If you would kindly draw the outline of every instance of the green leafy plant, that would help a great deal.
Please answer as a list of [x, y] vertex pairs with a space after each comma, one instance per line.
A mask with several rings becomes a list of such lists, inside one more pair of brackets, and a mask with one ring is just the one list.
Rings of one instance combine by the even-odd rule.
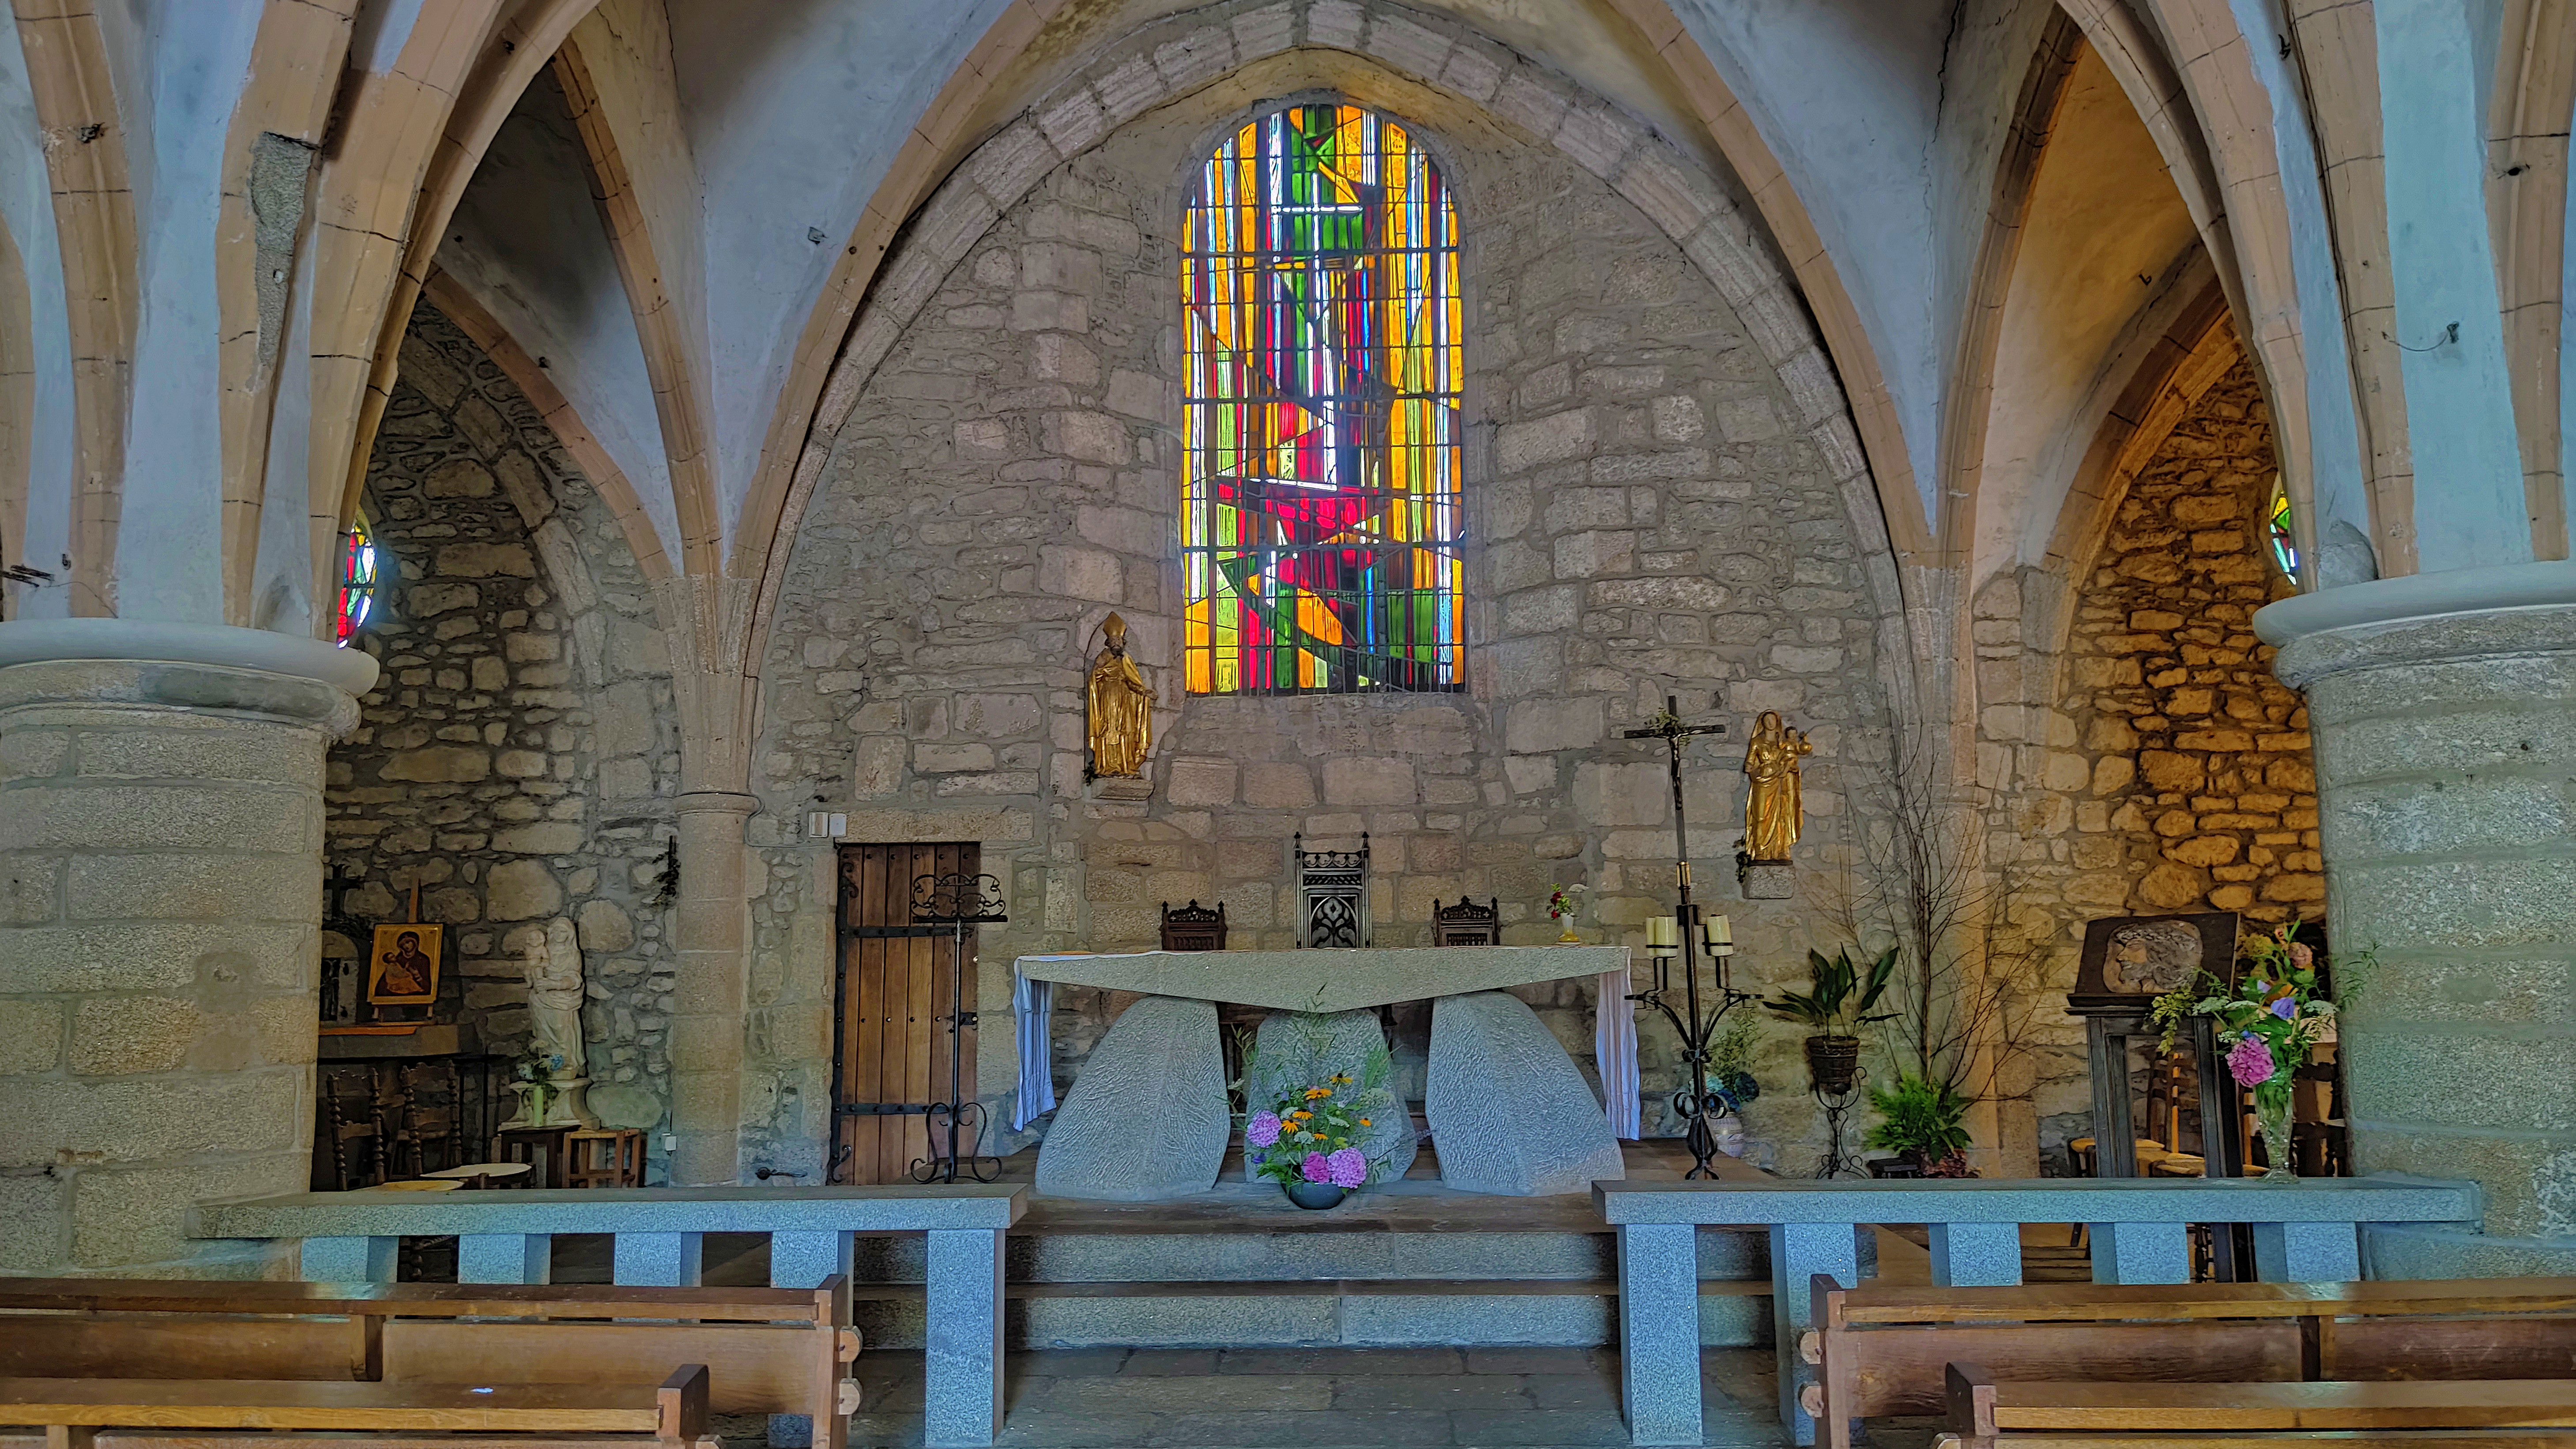
[[1881, 1119], [1865, 1134], [1864, 1145], [1870, 1149], [1894, 1152], [1909, 1158], [1935, 1176], [1965, 1175], [1963, 1161], [1950, 1171], [1950, 1160], [1962, 1153], [1972, 1140], [1963, 1120], [1973, 1101], [1945, 1083], [1908, 1072], [1892, 1087], [1869, 1089], [1870, 1103]]
[[1771, 1012], [1804, 1023], [1825, 1037], [1855, 1037], [1861, 1026], [1890, 1019], [1895, 1013], [1873, 1013], [1887, 987], [1899, 956], [1893, 946], [1864, 968], [1854, 962], [1847, 947], [1831, 958], [1810, 950], [1810, 990], [1804, 994], [1784, 990], [1761, 1004]]
[[1761, 1090], [1752, 1070], [1752, 1057], [1761, 1029], [1761, 1019], [1751, 1012], [1731, 1013], [1710, 1044], [1706, 1070], [1709, 1085], [1721, 1092], [1739, 1109], [1758, 1099]]

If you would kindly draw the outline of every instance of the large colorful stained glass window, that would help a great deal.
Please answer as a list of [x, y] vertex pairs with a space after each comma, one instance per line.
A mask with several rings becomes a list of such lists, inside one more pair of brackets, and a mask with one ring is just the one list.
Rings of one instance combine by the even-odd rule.
[[345, 647], [372, 616], [377, 585], [379, 562], [378, 547], [364, 518], [359, 518], [343, 538], [337, 607], [337, 641]]
[[1461, 456], [1462, 312], [1456, 211], [1438, 168], [1401, 126], [1353, 105], [1309, 104], [1281, 110], [1244, 126], [1212, 155], [1185, 221], [1181, 281], [1185, 313], [1185, 452], [1181, 507], [1186, 687], [1192, 694], [1451, 690], [1464, 687]]

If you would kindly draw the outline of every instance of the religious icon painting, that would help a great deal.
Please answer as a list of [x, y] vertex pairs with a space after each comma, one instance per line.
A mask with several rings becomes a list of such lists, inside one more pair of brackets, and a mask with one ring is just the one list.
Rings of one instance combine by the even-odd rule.
[[435, 1005], [443, 943], [443, 926], [416, 922], [376, 926], [368, 967], [366, 1000], [374, 1006], [426, 1006]]

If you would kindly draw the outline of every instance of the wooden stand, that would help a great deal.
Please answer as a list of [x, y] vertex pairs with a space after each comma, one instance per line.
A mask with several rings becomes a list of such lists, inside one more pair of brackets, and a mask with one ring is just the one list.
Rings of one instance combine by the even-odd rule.
[[[2134, 1111], [2128, 1066], [2128, 1049], [2131, 1038], [2161, 1038], [2162, 1030], [2143, 1013], [2093, 1012], [2086, 1016], [2098, 1175], [2106, 1178], [2141, 1177], [2135, 1149]], [[2232, 1125], [2236, 1121], [2235, 1094], [2217, 1052], [2212, 1025], [2207, 1018], [2194, 1018], [2185, 1029], [2198, 1062], [2198, 1096], [2208, 1177], [2242, 1176], [2243, 1154]]]
[[644, 1131], [628, 1129], [578, 1130], [566, 1135], [567, 1160], [564, 1179], [560, 1185], [571, 1188], [630, 1188], [643, 1186]]
[[533, 1169], [531, 1187], [554, 1188], [568, 1185], [569, 1158], [566, 1139], [578, 1129], [565, 1127], [502, 1130], [495, 1135], [492, 1157], [494, 1161], [528, 1163]]

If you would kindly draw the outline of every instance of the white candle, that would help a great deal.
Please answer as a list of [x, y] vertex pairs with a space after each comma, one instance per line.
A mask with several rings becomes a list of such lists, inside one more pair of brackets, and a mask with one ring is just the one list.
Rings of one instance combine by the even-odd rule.
[[1705, 943], [1711, 947], [1732, 947], [1731, 927], [1728, 917], [1723, 914], [1707, 916], [1703, 921], [1703, 935]]
[[1647, 945], [1652, 946], [1674, 946], [1678, 944], [1678, 934], [1675, 918], [1667, 916], [1650, 917], [1647, 923]]

